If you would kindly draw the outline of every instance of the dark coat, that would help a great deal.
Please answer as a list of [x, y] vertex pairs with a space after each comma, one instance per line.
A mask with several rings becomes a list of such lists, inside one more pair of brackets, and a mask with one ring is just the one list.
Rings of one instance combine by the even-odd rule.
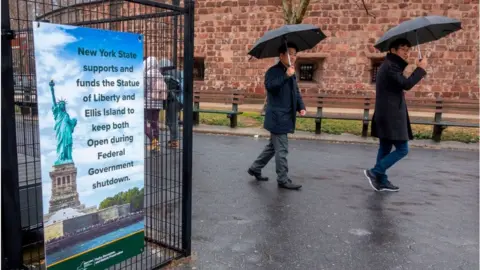
[[264, 128], [274, 134], [281, 134], [294, 133], [296, 122], [296, 113], [306, 109], [302, 99], [296, 80], [295, 76], [289, 77], [285, 74], [287, 69], [279, 60], [279, 63], [273, 66], [266, 72], [265, 79], [265, 87], [267, 91], [267, 104], [265, 114]]
[[376, 138], [403, 141], [412, 140], [413, 136], [408, 113], [405, 97], [404, 90], [410, 90], [426, 75], [426, 71], [418, 66], [408, 79], [402, 74], [408, 63], [396, 54], [388, 53], [385, 60], [379, 68], [376, 79], [376, 97], [375, 110], [372, 121], [371, 130], [371, 135]]

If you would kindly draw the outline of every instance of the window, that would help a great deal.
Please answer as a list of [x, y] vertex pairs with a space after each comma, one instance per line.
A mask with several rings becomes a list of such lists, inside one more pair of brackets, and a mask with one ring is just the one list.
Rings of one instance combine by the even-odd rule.
[[299, 67], [300, 70], [299, 75], [299, 80], [302, 81], [313, 81], [314, 71], [314, 65], [312, 64], [300, 64]]
[[320, 57], [306, 58], [301, 58], [297, 59], [296, 64], [296, 70], [297, 78], [299, 82], [306, 82], [317, 83], [321, 81], [323, 68], [322, 67], [324, 58]]
[[383, 62], [383, 58], [379, 59], [371, 59], [372, 68], [371, 69], [371, 83], [375, 83], [376, 82], [376, 78], [377, 74], [379, 68]]
[[193, 79], [196, 80], [202, 81], [204, 80], [205, 68], [204, 58], [194, 58], [193, 73]]

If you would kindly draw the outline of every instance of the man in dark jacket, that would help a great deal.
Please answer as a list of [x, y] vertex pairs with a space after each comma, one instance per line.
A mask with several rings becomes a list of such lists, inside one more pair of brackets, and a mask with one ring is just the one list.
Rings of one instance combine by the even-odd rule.
[[[376, 99], [375, 110], [372, 121], [371, 132], [373, 137], [378, 137], [380, 143], [376, 163], [373, 169], [363, 171], [373, 189], [377, 191], [399, 191], [398, 187], [393, 185], [388, 179], [385, 171], [408, 154], [408, 141], [413, 139], [405, 98], [404, 91], [412, 89], [426, 74], [427, 59], [417, 60], [417, 67], [407, 79], [403, 74], [404, 70], [408, 64], [406, 60], [408, 56], [411, 45], [409, 41], [405, 39], [397, 39], [391, 43], [385, 60], [378, 70], [376, 81]], [[391, 152], [394, 145], [396, 150]]]
[[267, 91], [267, 104], [265, 112], [264, 128], [270, 132], [271, 136], [269, 142], [262, 152], [248, 170], [248, 173], [253, 176], [259, 181], [267, 181], [268, 178], [262, 176], [261, 171], [271, 159], [275, 156], [277, 179], [279, 187], [289, 189], [299, 189], [303, 186], [292, 183], [288, 176], [288, 165], [287, 161], [288, 147], [288, 133], [294, 133], [296, 122], [296, 113], [298, 112], [302, 115], [306, 115], [306, 109], [304, 104], [296, 81], [295, 72], [295, 63], [297, 48], [294, 44], [288, 44], [283, 46], [279, 49], [280, 61], [266, 72], [265, 79], [265, 87]]

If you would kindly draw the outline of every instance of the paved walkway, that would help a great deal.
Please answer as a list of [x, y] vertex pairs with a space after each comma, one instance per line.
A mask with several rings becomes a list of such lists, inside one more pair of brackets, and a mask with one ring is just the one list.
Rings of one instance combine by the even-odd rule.
[[301, 191], [291, 191], [278, 189], [275, 182], [275, 170], [271, 162], [263, 172], [272, 179], [267, 183], [258, 183], [246, 174], [246, 169], [265, 145], [266, 140], [247, 137], [194, 135], [193, 176], [193, 247], [194, 255], [191, 262], [171, 269], [286, 269], [382, 270], [393, 269], [478, 269], [478, 226], [479, 210], [478, 153], [469, 151], [456, 151], [412, 149], [408, 157], [390, 171], [390, 179], [401, 188], [400, 193], [375, 193], [362, 175], [362, 169], [371, 166], [375, 158], [376, 147], [368, 145], [334, 144], [316, 141], [291, 140], [289, 157], [290, 177], [305, 186]]
[[[377, 145], [378, 143], [377, 139], [372, 137], [363, 138], [363, 137], [350, 134], [335, 135], [322, 133], [318, 135], [310, 132], [297, 131], [293, 134], [289, 134], [289, 137], [293, 139], [311, 140], [338, 143], [372, 144]], [[193, 128], [194, 132], [199, 133], [210, 134], [233, 135], [255, 137], [269, 137], [269, 132], [262, 128], [232, 128], [224, 126], [200, 125]], [[410, 142], [410, 147], [437, 149], [446, 149], [478, 151], [479, 149], [479, 143], [466, 143], [450, 141], [444, 141], [437, 143], [429, 139], [427, 140], [414, 140]]]

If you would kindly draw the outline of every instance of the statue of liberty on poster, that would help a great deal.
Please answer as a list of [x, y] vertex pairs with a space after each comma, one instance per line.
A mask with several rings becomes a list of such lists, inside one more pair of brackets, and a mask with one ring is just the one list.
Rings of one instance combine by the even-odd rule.
[[76, 126], [77, 122], [77, 118], [70, 118], [70, 116], [66, 110], [66, 101], [64, 100], [56, 101], [54, 89], [54, 84], [53, 79], [49, 84], [52, 96], [53, 105], [52, 106], [52, 110], [54, 118], [55, 123], [54, 128], [56, 135], [56, 147], [57, 159], [53, 165], [60, 165], [64, 164], [73, 163], [72, 155], [73, 141], [73, 137], [72, 135]]

